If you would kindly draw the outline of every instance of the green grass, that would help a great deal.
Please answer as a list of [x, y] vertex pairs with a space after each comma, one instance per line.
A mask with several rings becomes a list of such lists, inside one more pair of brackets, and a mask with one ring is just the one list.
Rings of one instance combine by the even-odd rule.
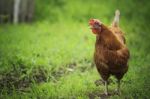
[[[23, 23], [18, 25], [14, 25], [10, 24], [0, 25], [0, 80], [4, 77], [8, 78], [11, 88], [4, 86], [0, 86], [1, 90], [0, 98], [7, 99], [18, 99], [23, 98], [27, 99], [31, 98], [36, 99], [36, 98], [43, 99], [69, 99], [73, 98], [78, 99], [87, 99], [91, 93], [95, 98], [99, 98], [99, 94], [103, 93], [104, 85], [96, 86], [93, 82], [101, 77], [97, 74], [96, 68], [91, 67], [93, 59], [94, 46], [95, 40], [95, 35], [92, 34], [88, 26], [88, 20], [91, 18], [98, 18], [104, 23], [108, 25], [110, 24], [114, 16], [115, 9], [120, 9], [121, 13], [121, 18], [120, 27], [124, 30], [127, 41], [127, 44], [130, 50], [131, 56], [129, 63], [129, 69], [128, 73], [124, 77], [122, 83], [122, 93], [121, 97], [116, 95], [109, 97], [113, 99], [119, 98], [124, 99], [124, 98], [131, 99], [148, 99], [150, 96], [149, 88], [150, 81], [149, 77], [150, 75], [149, 71], [150, 67], [149, 63], [150, 57], [149, 51], [150, 49], [149, 38], [150, 40], [150, 24], [149, 13], [150, 3], [146, 0], [141, 1], [137, 0], [132, 1], [130, 0], [125, 1], [123, 0], [107, 0], [109, 1], [101, 0], [87, 0], [86, 2], [83, 0], [44, 0], [46, 1], [37, 0], [36, 4], [36, 8], [34, 22], [30, 24]], [[23, 88], [16, 88], [13, 80], [23, 80], [25, 79], [29, 79], [30, 83], [29, 87]], [[110, 92], [113, 92], [116, 87], [115, 80], [113, 77], [113, 82], [109, 86]], [[37, 83], [36, 79], [38, 79], [41, 77], [45, 77], [44, 82]], [[5, 74], [9, 74], [10, 72], [11, 79]]]

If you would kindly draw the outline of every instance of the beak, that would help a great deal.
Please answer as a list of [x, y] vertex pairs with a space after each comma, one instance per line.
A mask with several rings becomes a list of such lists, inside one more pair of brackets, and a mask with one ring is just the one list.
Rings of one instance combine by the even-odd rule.
[[99, 29], [99, 27], [95, 26], [90, 26], [90, 29]]

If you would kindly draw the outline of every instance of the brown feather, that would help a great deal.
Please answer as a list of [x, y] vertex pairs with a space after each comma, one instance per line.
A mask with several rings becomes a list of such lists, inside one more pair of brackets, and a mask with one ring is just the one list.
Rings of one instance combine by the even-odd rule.
[[125, 38], [121, 30], [117, 27], [108, 28], [108, 27], [102, 24], [102, 30], [101, 32], [97, 34], [95, 46], [94, 59], [97, 69], [103, 79], [106, 80], [108, 79], [110, 75], [115, 75], [117, 79], [121, 79], [126, 72], [127, 72], [128, 68], [128, 61], [130, 54], [128, 49], [125, 45]]

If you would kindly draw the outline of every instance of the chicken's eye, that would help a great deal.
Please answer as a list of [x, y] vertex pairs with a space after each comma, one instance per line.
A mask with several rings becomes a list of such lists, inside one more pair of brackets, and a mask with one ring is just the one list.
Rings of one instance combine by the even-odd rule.
[[96, 27], [97, 26], [102, 26], [97, 22], [95, 22]]
[[94, 26], [94, 28], [98, 28], [102, 26], [98, 23], [95, 23]]

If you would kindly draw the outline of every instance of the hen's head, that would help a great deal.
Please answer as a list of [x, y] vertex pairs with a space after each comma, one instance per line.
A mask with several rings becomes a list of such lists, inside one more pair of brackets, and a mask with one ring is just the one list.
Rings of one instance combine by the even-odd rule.
[[96, 34], [100, 33], [101, 32], [101, 28], [102, 24], [98, 19], [90, 19], [89, 22], [90, 28], [91, 28], [93, 33]]

